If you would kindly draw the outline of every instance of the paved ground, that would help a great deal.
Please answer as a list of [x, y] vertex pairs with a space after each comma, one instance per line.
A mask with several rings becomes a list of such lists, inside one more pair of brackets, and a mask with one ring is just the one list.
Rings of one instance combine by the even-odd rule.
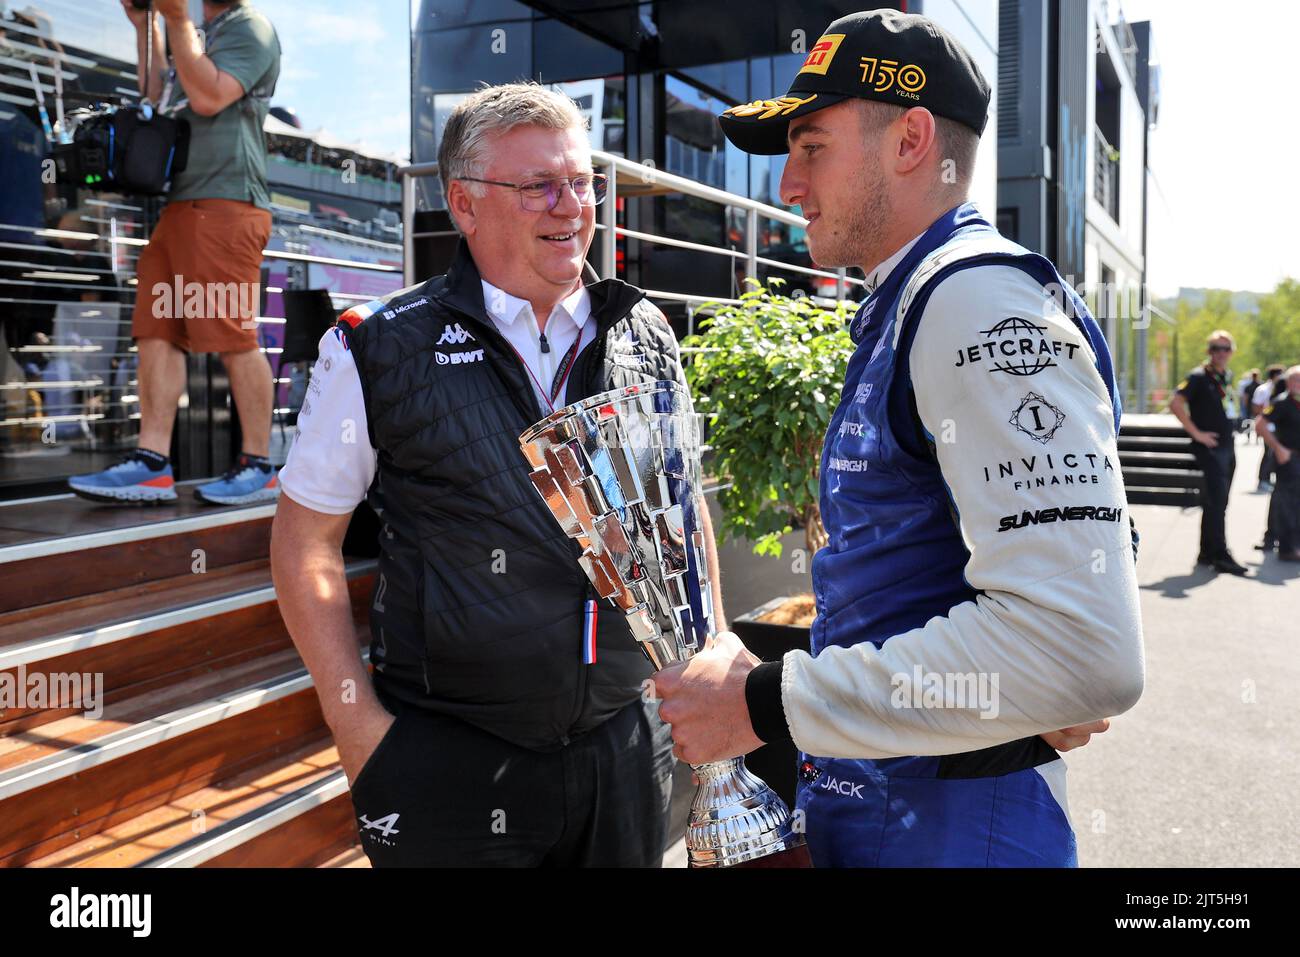
[[[1228, 515], [1229, 544], [1239, 560], [1251, 567], [1253, 577], [1242, 579], [1193, 568], [1199, 540], [1200, 511], [1144, 505], [1132, 508], [1142, 536], [1139, 565], [1147, 661], [1146, 689], [1139, 704], [1087, 747], [1069, 754], [1069, 804], [1079, 840], [1081, 866], [1300, 866], [1300, 707], [1300, 566], [1281, 563], [1254, 550], [1265, 525], [1268, 496], [1254, 492], [1261, 445], [1238, 443], [1238, 468]], [[787, 536], [787, 554], [780, 560], [756, 558], [742, 542], [720, 550], [728, 616], [734, 616], [776, 595], [808, 589], [808, 576], [791, 550], [801, 545], [801, 535]], [[678, 768], [671, 835], [681, 835], [691, 791], [688, 769]], [[678, 839], [666, 855], [665, 866], [685, 866], [685, 849]]]
[[1083, 866], [1296, 866], [1300, 861], [1300, 712], [1297, 708], [1300, 665], [1300, 569], [1254, 550], [1265, 526], [1268, 496], [1254, 492], [1261, 445], [1238, 443], [1238, 466], [1228, 513], [1228, 541], [1237, 558], [1252, 569], [1252, 578], [1244, 579], [1192, 568], [1199, 542], [1199, 511], [1135, 505], [1133, 511], [1142, 536], [1139, 564], [1147, 665], [1146, 689], [1138, 705], [1089, 746], [1068, 755], [1070, 802]]

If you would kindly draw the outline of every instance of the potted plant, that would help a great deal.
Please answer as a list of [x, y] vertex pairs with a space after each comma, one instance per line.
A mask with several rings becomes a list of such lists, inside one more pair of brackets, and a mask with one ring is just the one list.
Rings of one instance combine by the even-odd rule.
[[[751, 540], [756, 554], [781, 557], [783, 535], [800, 526], [803, 530], [808, 559], [827, 542], [819, 511], [819, 465], [825, 433], [841, 393], [846, 368], [854, 347], [847, 328], [856, 306], [846, 300], [830, 306], [800, 294], [788, 297], [746, 278], [752, 288], [741, 295], [739, 304], [712, 303], [713, 314], [701, 323], [701, 332], [682, 341], [693, 358], [686, 371], [698, 411], [706, 418], [711, 473], [723, 483], [718, 495], [723, 517], [717, 526], [720, 537]], [[814, 610], [812, 595], [781, 596], [731, 621], [731, 628], [763, 660], [776, 660], [793, 648], [807, 649]], [[764, 747], [746, 760], [788, 802], [794, 800], [794, 747]], [[778, 289], [783, 280], [772, 278], [768, 285]]]

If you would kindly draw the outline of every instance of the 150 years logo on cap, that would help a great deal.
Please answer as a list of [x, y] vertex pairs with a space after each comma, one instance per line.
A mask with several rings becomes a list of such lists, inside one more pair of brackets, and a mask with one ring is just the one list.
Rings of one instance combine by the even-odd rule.
[[901, 65], [895, 60], [864, 56], [858, 61], [862, 72], [861, 83], [872, 83], [875, 91], [882, 92], [896, 85], [898, 94], [915, 99], [926, 83], [926, 75], [920, 67], [914, 64]]

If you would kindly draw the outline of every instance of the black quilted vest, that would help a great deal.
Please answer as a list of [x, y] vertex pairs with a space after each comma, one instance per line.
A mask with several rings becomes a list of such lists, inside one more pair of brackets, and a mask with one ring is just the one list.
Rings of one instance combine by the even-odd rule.
[[[345, 314], [340, 322], [361, 378], [371, 442], [378, 452], [378, 468], [367, 498], [381, 520], [379, 565], [370, 618], [376, 689], [407, 704], [458, 717], [513, 743], [539, 751], [555, 750], [604, 721], [636, 698], [651, 669], [613, 605], [599, 602], [596, 664], [581, 663], [585, 601], [596, 596], [576, 560], [581, 549], [564, 535], [527, 478], [529, 468], [518, 446], [518, 435], [544, 415], [520, 360], [486, 315], [478, 272], [463, 242], [448, 273]], [[597, 338], [580, 353], [568, 381], [566, 403], [617, 387], [662, 379], [683, 380], [676, 340], [662, 314], [636, 289], [616, 279], [588, 285]]]

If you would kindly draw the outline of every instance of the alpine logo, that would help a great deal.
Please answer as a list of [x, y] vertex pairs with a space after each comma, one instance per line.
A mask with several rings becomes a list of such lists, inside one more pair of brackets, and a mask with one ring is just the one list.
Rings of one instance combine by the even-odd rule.
[[443, 333], [436, 344], [438, 345], [453, 344], [460, 345], [470, 341], [476, 341], [472, 335], [462, 328], [460, 323], [446, 325]]
[[[400, 833], [396, 826], [400, 816], [399, 812], [393, 812], [372, 822], [363, 814], [358, 817], [362, 825], [361, 830], [363, 836], [369, 837], [387, 846], [393, 846], [394, 842], [385, 839]], [[370, 831], [377, 831], [380, 836], [366, 833]]]
[[833, 791], [843, 796], [853, 797], [859, 800], [865, 800], [862, 791], [864, 784], [855, 784], [847, 780], [841, 780], [829, 775], [817, 785], [821, 790]]

